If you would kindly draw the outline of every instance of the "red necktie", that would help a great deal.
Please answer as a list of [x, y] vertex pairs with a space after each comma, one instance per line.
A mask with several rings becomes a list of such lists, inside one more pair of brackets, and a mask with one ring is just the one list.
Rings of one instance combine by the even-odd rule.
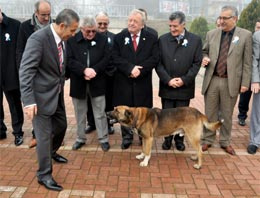
[[133, 46], [135, 51], [137, 50], [137, 40], [136, 42], [137, 35], [135, 33], [132, 37]]
[[60, 65], [59, 63], [60, 72], [62, 72], [63, 58], [63, 53], [62, 44], [62, 40], [58, 45], [58, 51], [59, 59]]

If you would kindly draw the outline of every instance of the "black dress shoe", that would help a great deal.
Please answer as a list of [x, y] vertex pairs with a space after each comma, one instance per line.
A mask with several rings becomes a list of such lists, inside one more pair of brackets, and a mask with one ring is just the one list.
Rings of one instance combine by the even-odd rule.
[[2, 132], [4, 133], [0, 133], [0, 140], [8, 138], [7, 137], [6, 132]]
[[183, 142], [184, 142], [184, 136], [179, 136], [181, 135], [177, 134], [174, 136], [175, 145], [177, 150], [182, 151], [186, 150], [185, 149], [185, 146]]
[[67, 159], [60, 155], [56, 153], [52, 155], [52, 159], [57, 162], [60, 163], [66, 163], [69, 161]]
[[84, 145], [85, 145], [85, 142], [79, 142], [77, 141], [73, 144], [72, 149], [73, 150], [78, 150], [80, 148]]
[[15, 135], [14, 145], [15, 144], [17, 146], [21, 145], [23, 142], [23, 136], [17, 135]]
[[255, 154], [258, 148], [257, 146], [253, 145], [249, 145], [247, 148], [248, 153], [251, 154]]
[[51, 179], [47, 180], [41, 180], [43, 181], [38, 180], [38, 183], [44, 186], [48, 189], [50, 190], [59, 191], [63, 190], [63, 187], [57, 184], [55, 180]]
[[169, 136], [164, 138], [165, 139], [162, 145], [162, 149], [165, 150], [170, 150], [171, 149], [173, 136]]
[[121, 145], [121, 149], [123, 149], [124, 150], [129, 148], [132, 143], [130, 142], [125, 142], [123, 141]]
[[86, 130], [85, 128], [85, 133], [88, 134], [94, 131], [95, 129], [96, 131], [96, 127], [91, 125], [87, 125]]
[[245, 126], [246, 124], [245, 119], [242, 119], [240, 117], [238, 122], [240, 126]]
[[110, 144], [107, 142], [103, 142], [105, 143], [101, 143], [101, 147], [104, 152], [108, 151], [110, 148]]
[[108, 126], [108, 134], [110, 135], [114, 134], [114, 127], [109, 125]]

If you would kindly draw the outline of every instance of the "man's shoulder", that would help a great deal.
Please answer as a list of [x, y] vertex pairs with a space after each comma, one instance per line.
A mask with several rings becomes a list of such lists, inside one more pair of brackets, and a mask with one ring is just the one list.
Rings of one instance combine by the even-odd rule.
[[240, 27], [236, 27], [236, 31], [238, 31], [242, 33], [244, 35], [252, 35], [252, 32], [246, 29]]
[[259, 42], [260, 38], [260, 31], [256, 31], [253, 35], [253, 38], [258, 40]]

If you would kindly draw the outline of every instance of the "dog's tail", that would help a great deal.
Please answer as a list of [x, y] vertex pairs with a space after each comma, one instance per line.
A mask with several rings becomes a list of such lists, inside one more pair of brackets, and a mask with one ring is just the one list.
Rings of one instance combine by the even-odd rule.
[[212, 131], [216, 131], [219, 127], [220, 129], [220, 127], [224, 121], [224, 119], [221, 120], [216, 122], [209, 122], [206, 116], [203, 116], [202, 119], [203, 125], [208, 129]]

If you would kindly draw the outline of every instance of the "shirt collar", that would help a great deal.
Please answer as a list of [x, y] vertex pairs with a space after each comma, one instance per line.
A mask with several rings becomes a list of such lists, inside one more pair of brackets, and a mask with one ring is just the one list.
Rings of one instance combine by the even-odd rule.
[[[140, 38], [141, 31], [140, 31], [136, 34], [138, 38], [139, 36]], [[135, 34], [131, 34], [131, 37], [135, 36], [133, 35]]]
[[58, 47], [58, 45], [62, 40], [59, 36], [54, 29], [53, 24], [53, 23], [50, 25], [51, 29], [51, 30], [53, 34], [55, 41], [57, 45]]

